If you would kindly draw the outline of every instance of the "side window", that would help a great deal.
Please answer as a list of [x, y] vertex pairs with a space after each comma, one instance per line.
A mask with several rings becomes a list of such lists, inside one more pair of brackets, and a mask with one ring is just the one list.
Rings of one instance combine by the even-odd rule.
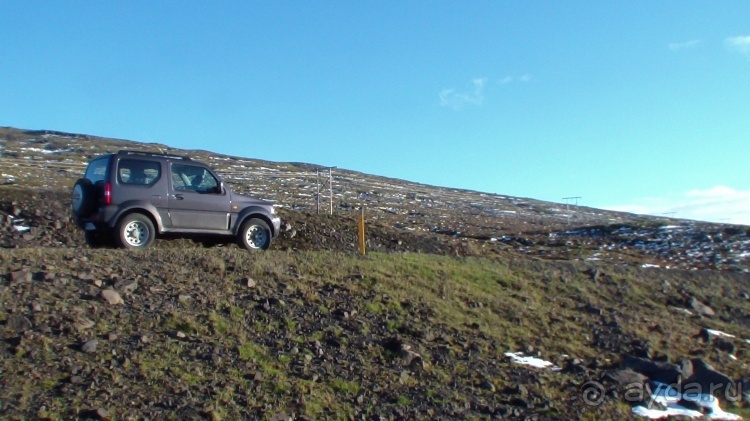
[[89, 180], [94, 184], [98, 182], [106, 179], [107, 168], [109, 163], [110, 162], [108, 158], [103, 158], [99, 159], [96, 159], [90, 162], [88, 166], [85, 174], [85, 178]]
[[182, 178], [180, 173], [175, 172], [174, 166], [173, 168], [172, 177], [173, 189], [178, 190], [187, 190], [186, 186], [187, 186], [186, 182]]
[[217, 193], [219, 184], [218, 180], [205, 168], [200, 166], [172, 163], [172, 181], [174, 190], [189, 191], [193, 191], [201, 193]]
[[123, 159], [119, 161], [117, 172], [119, 183], [127, 185], [135, 185], [150, 186], [156, 183], [161, 176], [161, 167], [159, 162], [141, 160]]

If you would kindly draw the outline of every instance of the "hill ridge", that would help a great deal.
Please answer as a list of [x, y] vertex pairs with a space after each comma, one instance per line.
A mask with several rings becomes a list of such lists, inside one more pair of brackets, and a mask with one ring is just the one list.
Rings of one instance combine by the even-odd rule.
[[[131, 148], [190, 155], [213, 166], [235, 191], [270, 200], [288, 212], [287, 219], [294, 221], [309, 219], [291, 211], [328, 213], [332, 209], [338, 215], [352, 215], [364, 205], [370, 226], [384, 235], [370, 241], [376, 250], [404, 250], [402, 237], [421, 238], [416, 242], [436, 241], [450, 244], [443, 252], [454, 252], [459, 248], [470, 254], [491, 255], [508, 249], [546, 259], [592, 259], [624, 264], [645, 264], [673, 268], [747, 271], [750, 261], [750, 244], [747, 227], [624, 213], [448, 187], [439, 187], [343, 169], [335, 169], [330, 187], [325, 173], [316, 178], [315, 164], [281, 163], [171, 147], [163, 145], [87, 136], [47, 130], [27, 131], [3, 127], [0, 131], [0, 183], [37, 188], [67, 191], [81, 174], [88, 159], [98, 154]], [[351, 226], [337, 226], [338, 231], [343, 232], [335, 242], [352, 241]], [[684, 228], [677, 230], [664, 230], [659, 228], [672, 225]], [[306, 247], [317, 247], [316, 239], [310, 238]], [[328, 235], [307, 224], [316, 235]], [[438, 240], [424, 239], [438, 235]], [[332, 187], [333, 201], [328, 194]], [[434, 245], [425, 250], [437, 250]], [[574, 253], [567, 250], [573, 245]]]

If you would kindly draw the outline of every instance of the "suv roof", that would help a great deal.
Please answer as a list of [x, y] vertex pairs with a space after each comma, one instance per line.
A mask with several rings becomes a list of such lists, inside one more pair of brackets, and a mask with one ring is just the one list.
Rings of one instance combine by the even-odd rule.
[[157, 152], [140, 151], [132, 150], [121, 150], [116, 153], [117, 155], [140, 156], [144, 156], [161, 158], [170, 159], [179, 159], [183, 160], [192, 161], [190, 157], [186, 156], [173, 154], [169, 154]]

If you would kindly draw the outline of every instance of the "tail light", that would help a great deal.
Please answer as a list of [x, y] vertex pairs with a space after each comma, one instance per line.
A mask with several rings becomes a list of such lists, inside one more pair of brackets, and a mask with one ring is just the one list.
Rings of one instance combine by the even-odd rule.
[[103, 195], [103, 201], [104, 205], [111, 205], [112, 203], [112, 190], [111, 183], [108, 182], [104, 184]]

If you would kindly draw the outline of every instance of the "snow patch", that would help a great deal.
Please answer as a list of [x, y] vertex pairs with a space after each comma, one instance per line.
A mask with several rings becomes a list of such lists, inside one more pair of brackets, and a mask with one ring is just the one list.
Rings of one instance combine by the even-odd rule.
[[560, 371], [561, 368], [548, 361], [543, 360], [539, 358], [528, 356], [523, 356], [523, 352], [506, 352], [504, 355], [511, 358], [514, 363], [525, 365], [528, 365], [539, 368], [549, 368], [553, 371]]
[[703, 417], [703, 413], [682, 407], [678, 405], [669, 406], [664, 410], [647, 408], [643, 406], [637, 406], [632, 409], [633, 414], [643, 417], [646, 417], [652, 419], [660, 419], [675, 416], [683, 416], [691, 418], [699, 418]]
[[11, 215], [8, 216], [11, 218], [11, 222], [14, 229], [19, 232], [26, 232], [30, 231], [31, 228], [29, 226], [23, 225], [25, 221], [24, 219], [16, 218]]
[[18, 225], [14, 225], [14, 228], [19, 232], [28, 232], [30, 229], [30, 227], [26, 226]]
[[735, 335], [729, 334], [721, 331], [710, 329], [706, 329], [706, 330], [710, 335], [715, 336], [722, 336], [730, 338], [735, 338]]
[[32, 152], [36, 152], [46, 154], [51, 154], [57, 152], [55, 151], [38, 148], [19, 148], [22, 150]]
[[692, 402], [708, 410], [708, 413], [704, 416], [708, 419], [717, 420], [743, 420], [740, 416], [735, 414], [726, 412], [721, 409], [717, 398], [709, 394], [701, 393], [682, 393], [670, 386], [662, 383], [654, 382], [655, 387], [652, 393], [651, 401], [666, 407], [664, 410], [640, 406], [633, 407], [632, 412], [636, 415], [653, 419], [660, 419], [675, 416], [683, 416], [691, 418], [703, 418], [704, 413], [686, 408], [678, 404], [681, 400]]

